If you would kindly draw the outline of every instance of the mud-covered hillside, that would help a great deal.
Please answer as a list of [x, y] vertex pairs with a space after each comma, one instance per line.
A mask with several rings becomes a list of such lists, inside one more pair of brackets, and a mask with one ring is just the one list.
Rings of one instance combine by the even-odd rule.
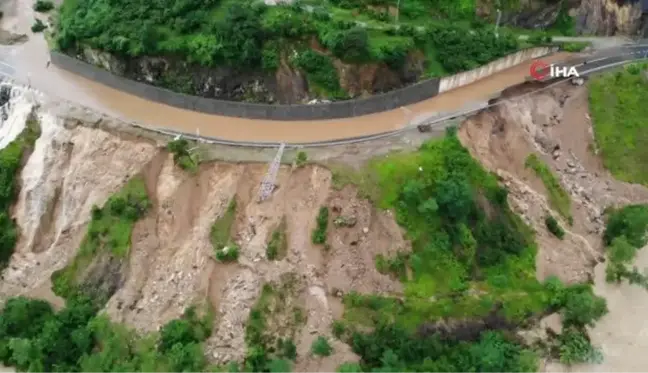
[[[118, 130], [122, 124], [109, 118], [73, 119], [39, 96], [6, 88], [0, 162], [6, 193], [0, 195], [3, 270], [0, 285], [0, 361], [21, 370], [144, 371], [335, 371], [532, 371], [593, 362], [607, 354], [597, 328], [624, 316], [599, 295], [607, 277], [596, 266], [606, 260], [606, 251], [623, 253], [612, 257], [612, 276], [640, 280], [627, 266], [629, 251], [638, 251], [647, 223], [645, 206], [623, 207], [648, 201], [648, 188], [614, 180], [601, 164], [588, 115], [587, 87], [563, 86], [502, 104], [468, 119], [459, 130], [425, 143], [420, 149], [377, 158], [355, 169], [343, 164], [310, 165], [307, 151], [280, 167], [273, 196], [260, 204], [256, 197], [268, 165], [203, 161], [202, 147], [179, 140], [158, 141]], [[537, 87], [530, 85], [506, 91], [505, 98]]]
[[[61, 308], [65, 301], [53, 292], [71, 299], [76, 286], [101, 297], [101, 307], [111, 319], [143, 332], [152, 332], [181, 315], [190, 305], [207, 305], [214, 313], [212, 335], [204, 341], [207, 357], [214, 362], [242, 361], [246, 355], [245, 340], [250, 311], [271, 283], [289, 292], [280, 295], [277, 325], [267, 325], [265, 332], [293, 341], [297, 347], [296, 369], [332, 371], [337, 367], [336, 362], [356, 360], [348, 346], [338, 341], [331, 343], [336, 353], [324, 360], [309, 360], [309, 347], [318, 336], [331, 336], [331, 321], [340, 317], [343, 308], [340, 296], [353, 290], [385, 293], [400, 292], [402, 287], [398, 282], [379, 274], [374, 264], [374, 255], [392, 255], [396, 249], [407, 246], [393, 217], [359, 198], [352, 188], [332, 190], [330, 171], [319, 167], [281, 168], [277, 182], [280, 186], [269, 203], [257, 204], [258, 187], [268, 165], [211, 163], [201, 165], [194, 174], [175, 165], [173, 155], [149, 141], [92, 128], [51, 116], [44, 111], [36, 110], [42, 132], [19, 174], [20, 188], [13, 211], [20, 233], [12, 259], [4, 271], [0, 290], [4, 302], [10, 296], [22, 295], [44, 299]], [[91, 230], [110, 214], [120, 195], [132, 203], [140, 191], [146, 196], [148, 208], [131, 227], [115, 227], [126, 231], [126, 253], [117, 254], [111, 241], [124, 232], [113, 230], [99, 233], [103, 242], [89, 252]], [[325, 204], [331, 205], [331, 218], [348, 219], [349, 225], [333, 236], [326, 250], [310, 241], [319, 209]], [[236, 264], [216, 261], [214, 242], [219, 233], [231, 238], [240, 249]], [[275, 260], [267, 260], [267, 246], [277, 233], [283, 238]], [[218, 219], [226, 219], [225, 232], [217, 232]], [[105, 207], [92, 210], [94, 205]]]

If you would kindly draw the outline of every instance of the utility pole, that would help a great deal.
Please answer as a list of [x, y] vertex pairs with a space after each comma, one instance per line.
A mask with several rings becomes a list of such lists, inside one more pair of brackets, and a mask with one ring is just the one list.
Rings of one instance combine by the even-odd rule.
[[498, 7], [497, 12], [497, 19], [495, 29], [495, 35], [497, 39], [499, 37], [498, 32], [499, 25], [501, 20], [501, 14], [502, 14], [500, 9]]

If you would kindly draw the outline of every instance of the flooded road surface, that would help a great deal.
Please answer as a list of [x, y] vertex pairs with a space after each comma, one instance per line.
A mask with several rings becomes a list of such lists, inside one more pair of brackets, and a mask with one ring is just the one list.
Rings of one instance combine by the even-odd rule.
[[[507, 87], [522, 82], [528, 75], [530, 62], [522, 64], [469, 85], [409, 106], [407, 110], [399, 109], [354, 118], [312, 121], [281, 121], [234, 118], [193, 112], [153, 102], [110, 88], [59, 69], [52, 65], [46, 67], [48, 59], [48, 46], [42, 35], [28, 32], [29, 42], [18, 46], [4, 47], [0, 52], [0, 59], [14, 67], [16, 77], [22, 81], [30, 81], [33, 87], [47, 94], [74, 102], [122, 119], [150, 126], [165, 128], [235, 141], [288, 142], [298, 143], [331, 140], [381, 133], [401, 128], [414, 118], [430, 117], [438, 113], [460, 110], [469, 105], [487, 100], [495, 93]], [[543, 60], [553, 61], [565, 58], [566, 54], [558, 54]], [[23, 27], [28, 23], [19, 11], [21, 22], [15, 22]], [[19, 5], [31, 1], [17, 0]]]
[[[198, 131], [202, 135], [237, 141], [262, 141], [307, 142], [329, 140], [381, 133], [401, 128], [414, 117], [431, 116], [438, 112], [444, 112], [462, 109], [468, 104], [487, 100], [493, 93], [523, 81], [528, 74], [530, 63], [526, 63], [472, 84], [407, 107], [410, 111], [399, 109], [354, 118], [313, 121], [285, 121], [257, 120], [219, 116], [185, 110], [153, 102], [98, 84], [52, 66], [46, 69], [47, 47], [44, 41], [35, 40], [23, 45], [12, 58], [12, 66], [20, 66], [19, 73], [24, 78], [24, 71], [29, 71], [31, 75], [30, 79], [34, 87], [43, 91], [115, 116], [143, 124], [194, 133]], [[553, 56], [554, 60], [564, 56]]]

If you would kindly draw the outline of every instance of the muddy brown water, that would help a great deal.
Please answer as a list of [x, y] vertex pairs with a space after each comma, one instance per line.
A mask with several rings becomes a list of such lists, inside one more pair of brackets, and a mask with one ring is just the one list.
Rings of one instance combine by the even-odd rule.
[[[48, 47], [42, 36], [32, 34], [27, 43], [3, 52], [3, 57], [7, 62], [16, 67], [18, 79], [31, 82], [32, 86], [48, 94], [74, 102], [120, 118], [148, 125], [236, 141], [289, 142], [309, 142], [340, 139], [381, 133], [402, 128], [412, 119], [461, 109], [472, 103], [485, 101], [504, 88], [523, 82], [528, 75], [530, 62], [524, 63], [474, 83], [409, 106], [385, 112], [345, 119], [310, 121], [281, 121], [244, 119], [199, 113], [149, 101], [94, 82], [47, 64], [48, 58]], [[568, 55], [560, 53], [546, 58], [547, 62], [564, 59]]]

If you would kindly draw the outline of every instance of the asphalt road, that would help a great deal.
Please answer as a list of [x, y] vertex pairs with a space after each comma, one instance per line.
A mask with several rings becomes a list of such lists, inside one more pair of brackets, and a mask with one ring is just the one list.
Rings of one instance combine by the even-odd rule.
[[607, 69], [616, 67], [626, 62], [648, 58], [648, 44], [638, 44], [634, 45], [631, 45], [607, 49], [599, 51], [590, 56], [588, 56], [582, 61], [578, 61], [575, 65], [563, 64], [567, 66], [575, 66], [579, 74], [582, 76], [606, 70]]
[[[488, 100], [488, 98], [508, 87], [518, 84], [529, 78], [530, 61], [471, 84], [400, 109], [359, 117], [336, 120], [286, 122], [223, 117], [183, 110], [152, 102], [117, 91], [58, 69], [53, 66], [46, 67], [47, 51], [45, 43], [36, 39], [17, 49], [0, 49], [0, 74], [8, 75], [24, 82], [29, 81], [32, 86], [45, 93], [73, 104], [87, 107], [127, 121], [176, 132], [199, 135], [219, 140], [223, 143], [244, 145], [259, 144], [271, 145], [281, 142], [292, 144], [324, 143], [346, 139], [359, 139], [401, 130], [405, 127], [431, 121], [442, 113], [464, 112], [466, 108]], [[593, 52], [583, 58], [570, 59], [566, 66], [576, 66], [581, 76], [608, 69], [629, 61], [648, 57], [648, 42], [636, 44], [616, 47]], [[566, 55], [559, 54], [542, 58], [546, 63], [565, 61]]]

